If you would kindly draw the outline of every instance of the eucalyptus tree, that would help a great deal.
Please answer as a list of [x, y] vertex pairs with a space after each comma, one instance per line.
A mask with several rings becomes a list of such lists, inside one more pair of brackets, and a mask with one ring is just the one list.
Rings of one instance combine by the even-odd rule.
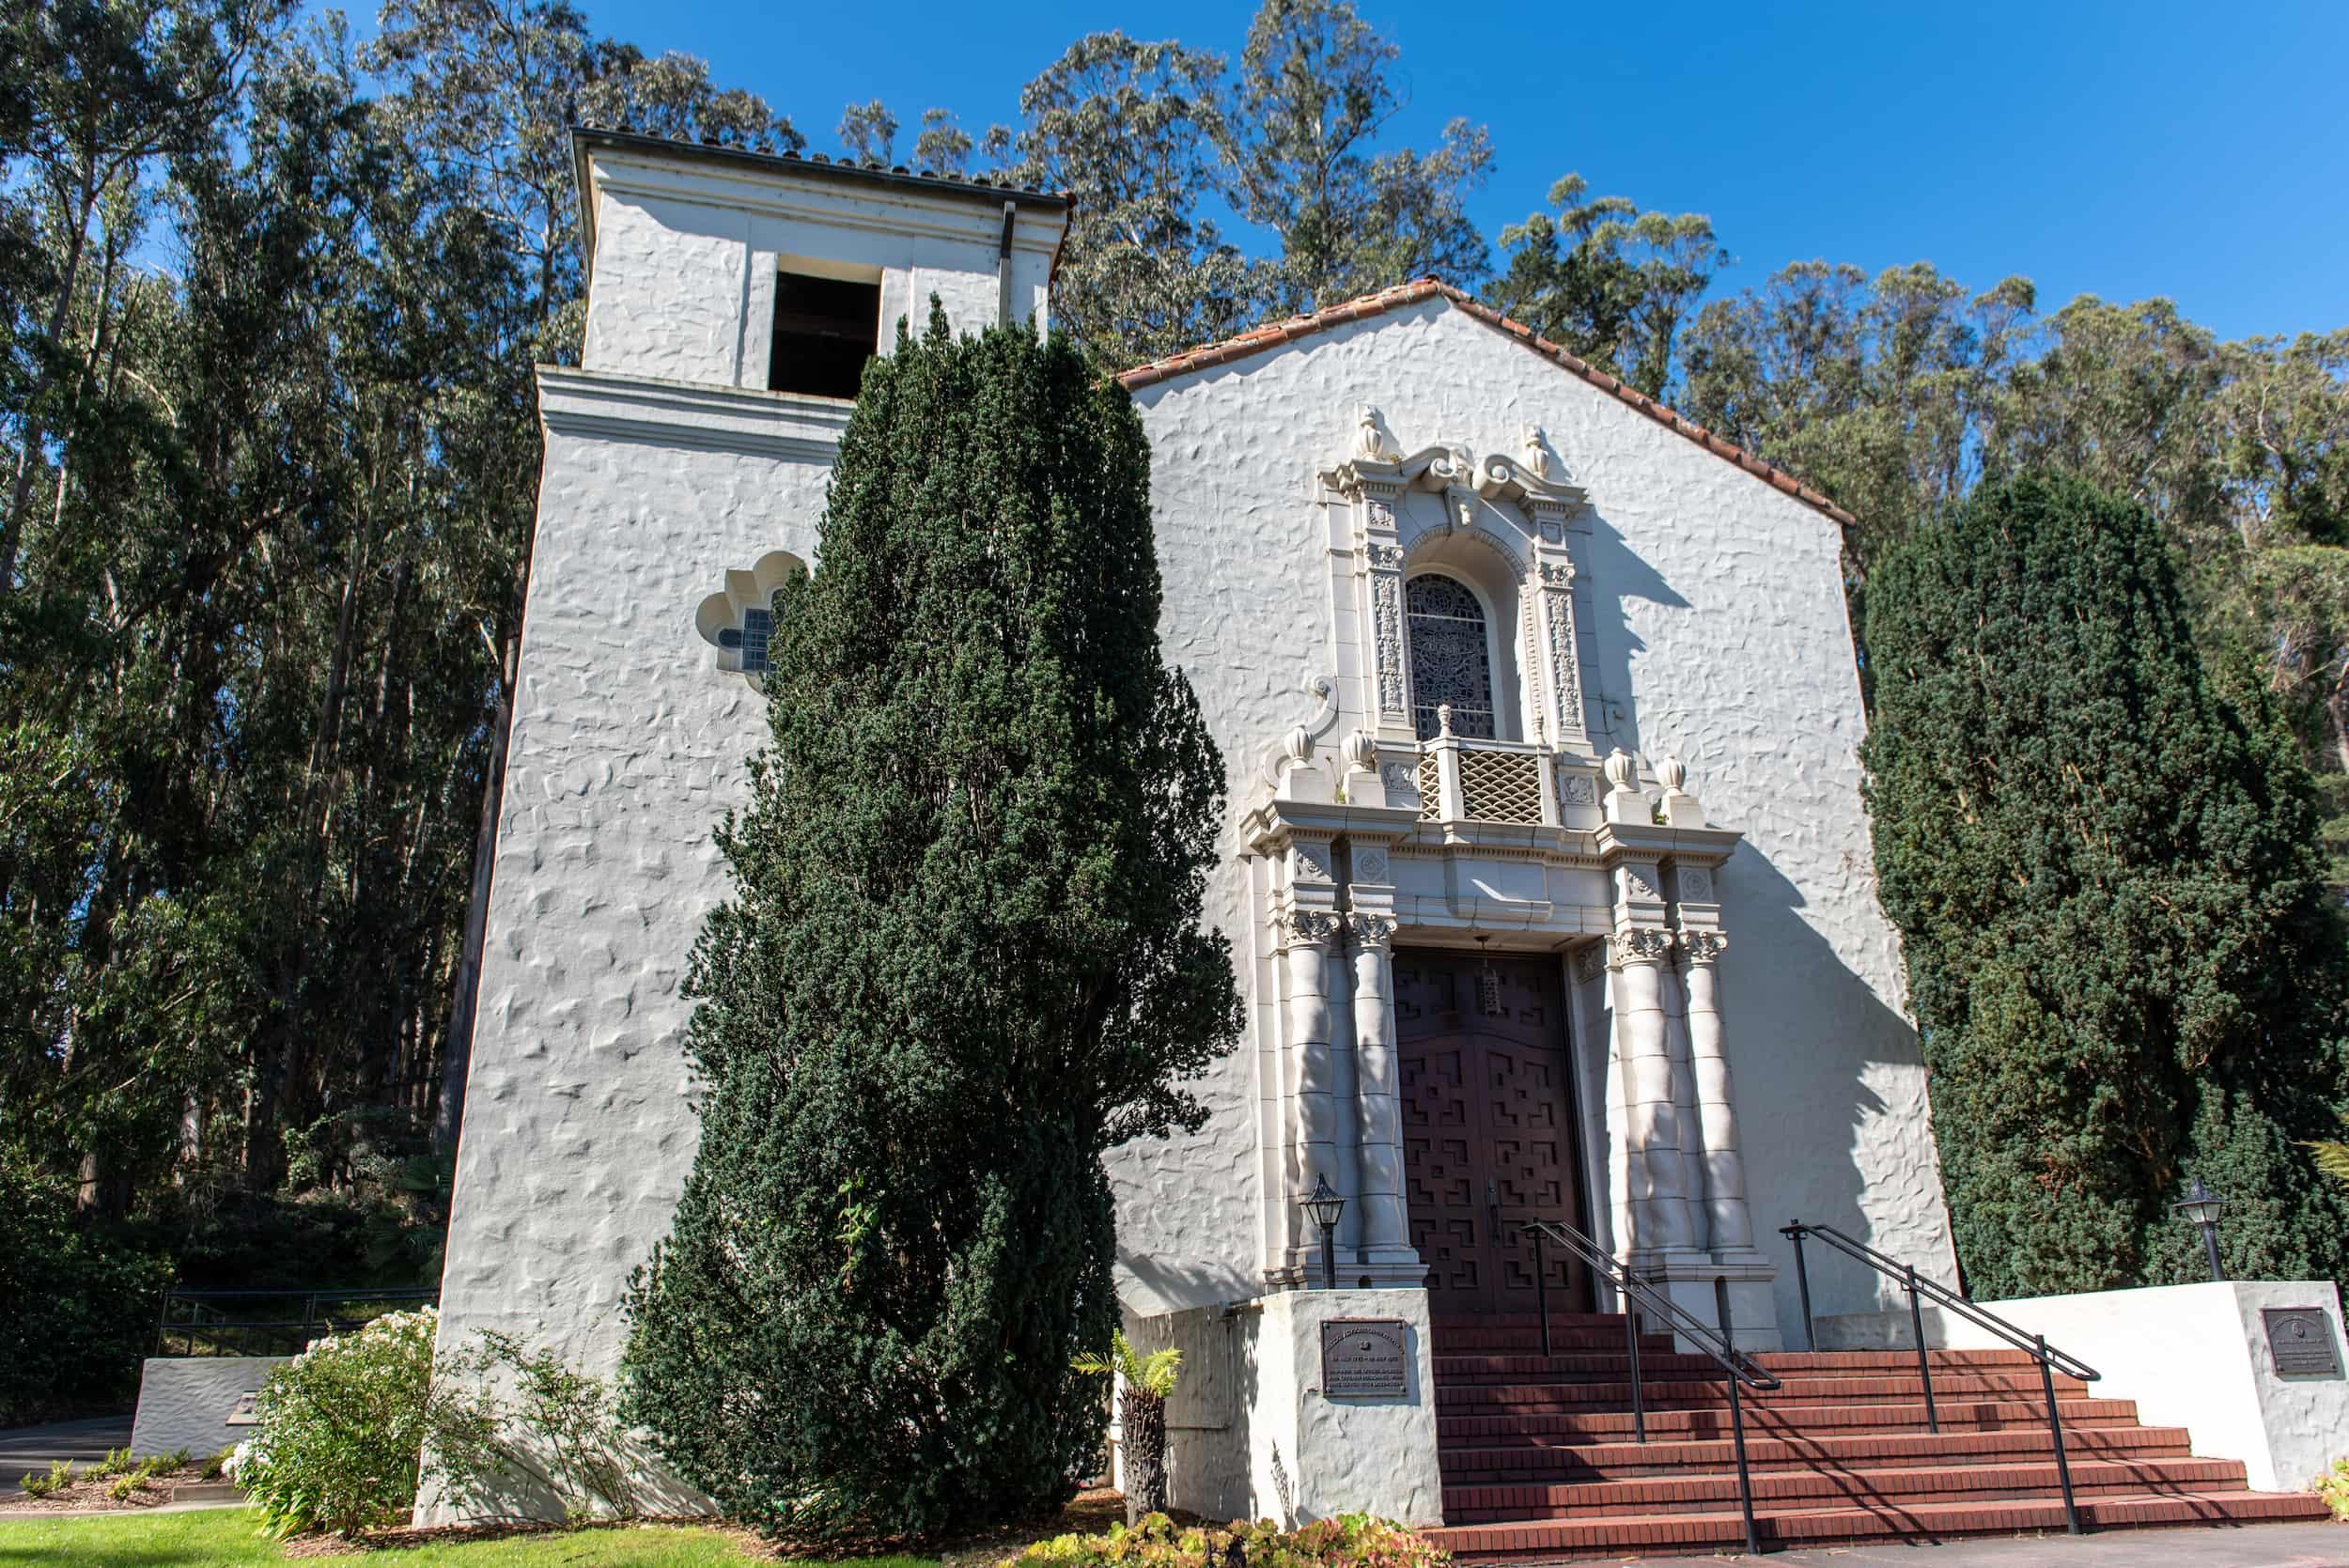
[[0, 159], [38, 191], [42, 222], [56, 238], [46, 299], [33, 303], [39, 323], [31, 383], [11, 411], [13, 464], [5, 514], [0, 514], [0, 595], [12, 588], [27, 511], [61, 408], [86, 377], [90, 351], [75, 356], [68, 343], [67, 322], [96, 250], [117, 264], [130, 244], [119, 219], [137, 209], [136, 189], [156, 160], [202, 146], [234, 107], [243, 69], [260, 39], [286, 11], [291, 0], [33, 0], [1, 34], [13, 57], [0, 99]]
[[1213, 188], [1221, 105], [1221, 59], [1171, 41], [1144, 42], [1113, 31], [1081, 38], [1022, 90], [1022, 124], [1011, 143], [1010, 176], [1023, 185], [1071, 193], [1075, 206], [1054, 288], [1054, 318], [1103, 364], [1119, 368], [1228, 334], [1252, 319], [1261, 276], [1204, 211]]
[[1235, 210], [1279, 239], [1278, 269], [1271, 275], [1268, 303], [1284, 312], [1307, 311], [1424, 273], [1438, 273], [1465, 287], [1480, 282], [1490, 259], [1486, 241], [1466, 210], [1467, 198], [1489, 178], [1494, 159], [1486, 131], [1463, 118], [1450, 120], [1431, 152], [1379, 148], [1380, 134], [1403, 104], [1391, 75], [1401, 52], [1360, 16], [1349, 0], [1265, 0], [1250, 26], [1224, 112], [1215, 124], [1225, 186]]
[[1536, 211], [1501, 233], [1510, 263], [1487, 294], [1494, 306], [1654, 397], [1674, 389], [1679, 334], [1685, 320], [1729, 256], [1703, 215], [1645, 212], [1622, 196], [1590, 197], [1586, 179], [1571, 172], [1550, 186], [1547, 200], [1555, 212]]

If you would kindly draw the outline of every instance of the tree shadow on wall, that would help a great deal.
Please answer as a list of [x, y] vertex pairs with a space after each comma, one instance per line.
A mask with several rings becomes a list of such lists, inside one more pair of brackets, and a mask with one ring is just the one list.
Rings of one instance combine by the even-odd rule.
[[[1779, 1265], [1776, 1294], [1781, 1322], [1801, 1332], [1792, 1245], [1777, 1229], [1794, 1219], [1832, 1225], [1954, 1285], [1954, 1263], [1944, 1249], [1920, 1250], [1921, 1237], [1946, 1234], [1937, 1165], [1933, 1155], [1921, 1051], [1914, 1027], [1833, 946], [1814, 921], [1835, 922], [1838, 910], [1814, 908], [1770, 852], [1807, 825], [1760, 800], [1728, 807], [1713, 800], [1707, 815], [1749, 833], [1716, 877], [1729, 945], [1719, 962], [1722, 1006], [1756, 1245]], [[1632, 658], [1652, 651], [1626, 612], [1632, 600], [1688, 611], [1697, 609], [1595, 507], [1590, 521], [1590, 597], [1585, 605], [1586, 707], [1595, 745], [1641, 752], [1644, 716], [1633, 699]], [[1866, 1267], [1808, 1250], [1816, 1312], [1867, 1312], [1892, 1302], [1891, 1286]], [[1814, 889], [1831, 885], [1878, 921], [1864, 838], [1856, 862], [1811, 872]], [[1772, 671], [1749, 660], [1709, 701], [1761, 704]], [[1890, 928], [1862, 919], [1846, 943], [1872, 943]], [[1897, 949], [1885, 954], [1889, 983], [1897, 986]], [[1702, 756], [1692, 770], [1696, 794], [1704, 799]], [[1847, 809], [1865, 809], [1855, 793]]]

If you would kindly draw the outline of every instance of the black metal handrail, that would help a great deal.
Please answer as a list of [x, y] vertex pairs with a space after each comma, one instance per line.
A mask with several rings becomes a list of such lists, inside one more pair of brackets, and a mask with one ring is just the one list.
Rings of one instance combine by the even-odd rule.
[[1901, 1284], [1907, 1294], [1914, 1352], [1917, 1358], [1929, 1432], [1939, 1433], [1929, 1354], [1922, 1325], [1921, 1301], [1927, 1298], [2030, 1356], [2039, 1367], [2069, 1533], [2082, 1533], [2053, 1379], [2057, 1371], [2084, 1383], [2099, 1380], [2101, 1374], [2075, 1357], [2048, 1345], [2044, 1335], [2032, 1334], [1905, 1264], [1829, 1226], [1796, 1220], [1779, 1231], [1792, 1241], [1808, 1349], [1816, 1352], [1816, 1339], [1803, 1242], [1813, 1236]]
[[[438, 1304], [437, 1289], [354, 1289], [313, 1290], [232, 1289], [165, 1291], [163, 1297], [154, 1354], [159, 1357], [210, 1357], [296, 1354], [319, 1336], [355, 1328], [389, 1312]], [[288, 1312], [263, 1316], [276, 1301], [290, 1304]]]
[[1714, 1278], [1718, 1327], [1693, 1316], [1574, 1226], [1558, 1220], [1532, 1220], [1516, 1225], [1515, 1232], [1533, 1236], [1537, 1311], [1543, 1357], [1549, 1358], [1551, 1346], [1547, 1281], [1546, 1243], [1563, 1247], [1612, 1285], [1625, 1308], [1629, 1379], [1637, 1442], [1647, 1442], [1640, 1343], [1642, 1309], [1668, 1323], [1679, 1337], [1690, 1341], [1723, 1370], [1730, 1396], [1735, 1451], [1747, 1552], [1757, 1557], [1763, 1552], [1755, 1518], [1742, 1411], [1743, 1389], [1769, 1393], [1782, 1388], [1781, 1381], [1737, 1348], [1725, 1278]]

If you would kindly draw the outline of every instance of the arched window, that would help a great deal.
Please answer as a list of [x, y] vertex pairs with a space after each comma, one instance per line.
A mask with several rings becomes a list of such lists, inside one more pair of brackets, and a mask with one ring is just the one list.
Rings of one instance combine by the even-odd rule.
[[1483, 605], [1466, 586], [1451, 577], [1423, 573], [1405, 585], [1412, 702], [1416, 732], [1421, 739], [1434, 738], [1439, 732], [1439, 707], [1449, 705], [1453, 734], [1467, 738], [1496, 738], [1491, 655]]

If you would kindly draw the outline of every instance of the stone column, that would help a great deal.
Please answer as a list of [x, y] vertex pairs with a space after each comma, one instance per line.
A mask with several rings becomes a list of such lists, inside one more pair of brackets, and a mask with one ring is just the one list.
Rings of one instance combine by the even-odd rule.
[[1730, 1068], [1725, 1052], [1717, 962], [1727, 942], [1718, 931], [1684, 931], [1680, 942], [1686, 995], [1686, 1010], [1701, 1143], [1704, 1207], [1708, 1229], [1707, 1245], [1716, 1252], [1752, 1250], [1753, 1234], [1742, 1162]]
[[1684, 1153], [1691, 1144], [1682, 1116], [1664, 1003], [1664, 987], [1673, 934], [1666, 928], [1637, 926], [1619, 932], [1610, 944], [1616, 1051], [1625, 1103], [1627, 1167], [1635, 1235], [1616, 1238], [1621, 1250], [1643, 1252], [1691, 1250], [1697, 1246], [1691, 1194], [1687, 1190]]
[[1290, 1181], [1287, 1266], [1312, 1275], [1320, 1239], [1300, 1207], [1317, 1174], [1327, 1174], [1335, 1188], [1344, 1178], [1338, 1167], [1338, 1128], [1329, 977], [1330, 950], [1339, 917], [1324, 911], [1293, 909], [1279, 917], [1284, 974], [1283, 1031], [1290, 1064], [1287, 1173]]
[[1359, 911], [1346, 915], [1353, 973], [1352, 1005], [1358, 1065], [1356, 1120], [1361, 1182], [1357, 1199], [1362, 1219], [1360, 1239], [1361, 1263], [1394, 1265], [1415, 1277], [1420, 1264], [1410, 1240], [1405, 1188], [1399, 1091], [1399, 1056], [1393, 1035], [1392, 943], [1396, 923], [1385, 915]]

